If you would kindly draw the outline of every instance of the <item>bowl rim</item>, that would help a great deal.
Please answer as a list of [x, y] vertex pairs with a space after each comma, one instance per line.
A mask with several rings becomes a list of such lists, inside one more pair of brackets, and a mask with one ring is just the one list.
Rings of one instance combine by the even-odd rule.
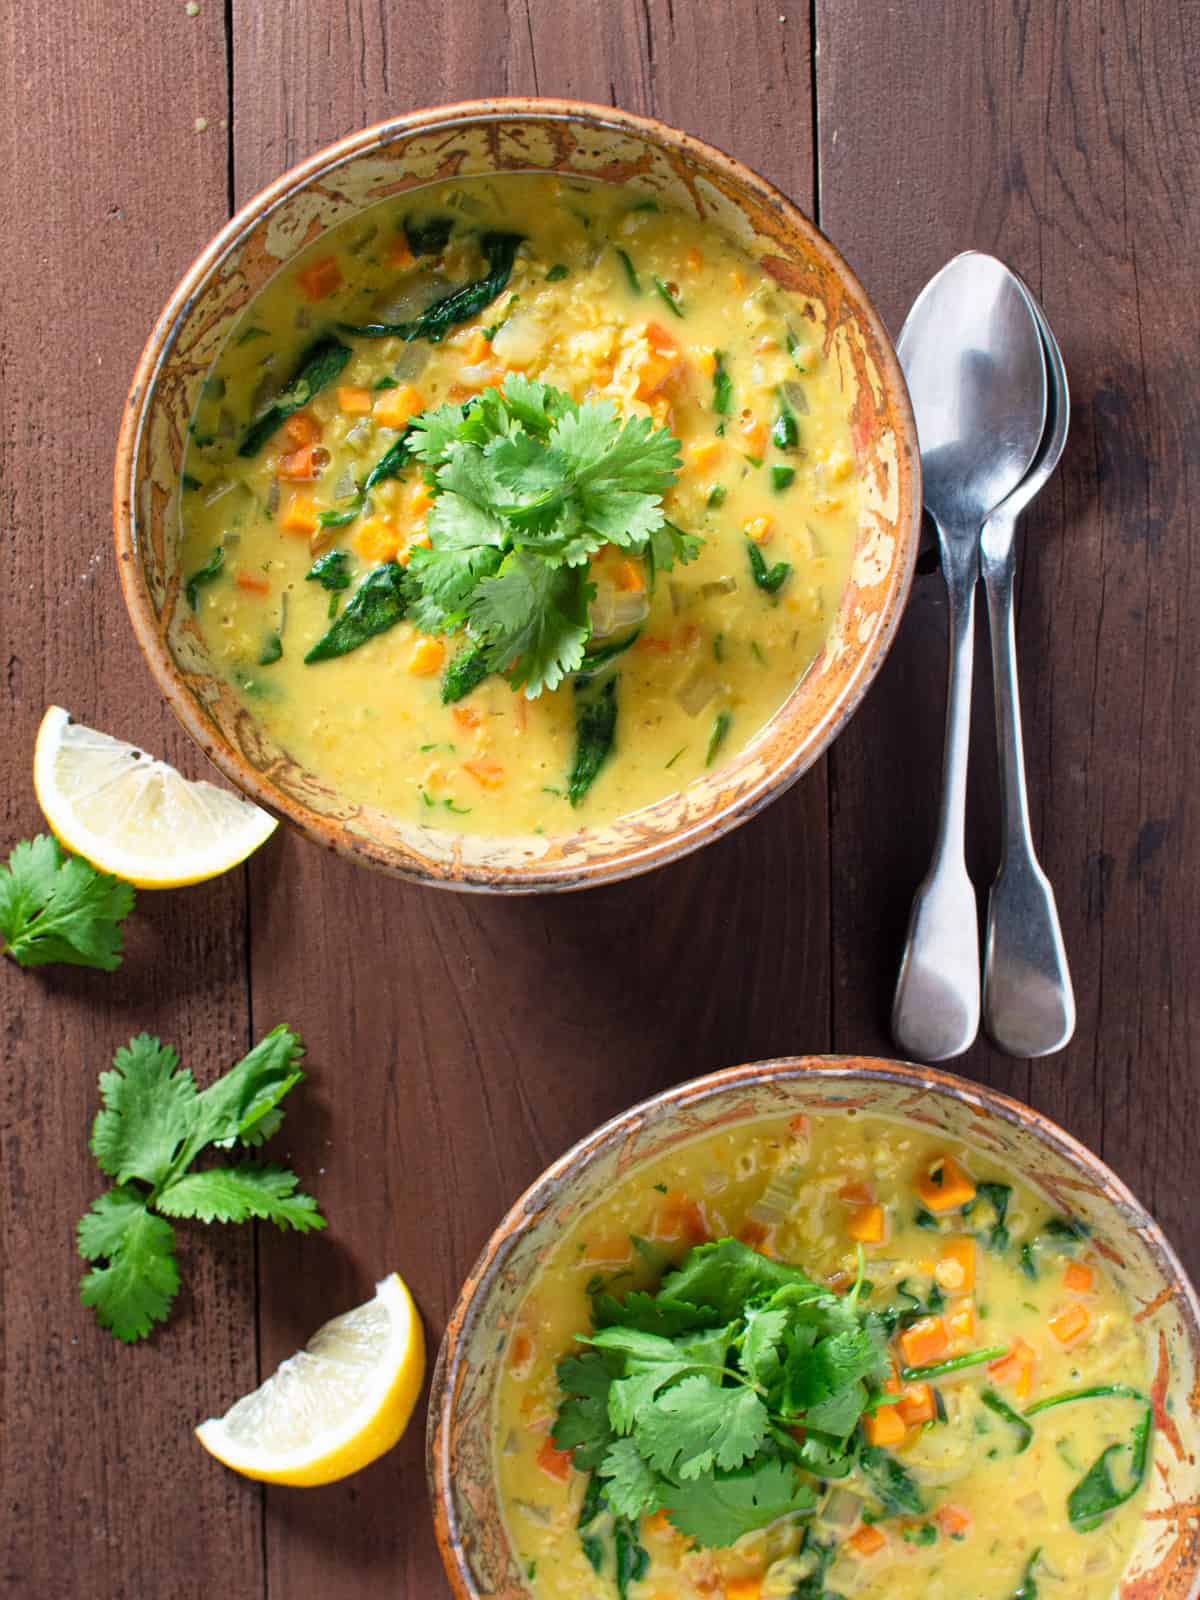
[[[455, 1600], [484, 1600], [464, 1562], [453, 1492], [450, 1434], [463, 1355], [480, 1307], [515, 1244], [554, 1202], [575, 1172], [665, 1106], [679, 1109], [760, 1083], [816, 1078], [839, 1084], [869, 1082], [900, 1084], [947, 1096], [963, 1105], [992, 1112], [1008, 1124], [1020, 1126], [1099, 1180], [1106, 1195], [1138, 1217], [1137, 1229], [1162, 1269], [1165, 1283], [1180, 1303], [1192, 1346], [1200, 1361], [1200, 1296], [1161, 1227], [1120, 1176], [1076, 1137], [1044, 1113], [996, 1089], [934, 1067], [878, 1057], [833, 1053], [771, 1058], [722, 1069], [673, 1085], [612, 1117], [571, 1146], [519, 1195], [489, 1238], [467, 1276], [446, 1323], [432, 1376], [426, 1422], [426, 1472], [437, 1544]], [[1200, 1597], [1200, 1567], [1188, 1592], [1188, 1600]]]
[[[921, 467], [915, 418], [894, 344], [873, 302], [841, 253], [811, 219], [775, 185], [726, 151], [656, 118], [569, 97], [486, 97], [418, 109], [344, 135], [294, 165], [247, 200], [193, 260], [157, 317], [138, 358], [123, 409], [113, 470], [113, 521], [117, 563], [124, 602], [139, 648], [164, 699], [193, 742], [241, 792], [312, 842], [406, 880], [466, 892], [527, 894], [588, 888], [641, 875], [719, 839], [785, 793], [828, 749], [858, 708], [891, 649], [912, 585], [921, 528]], [[893, 400], [898, 469], [910, 482], [908, 516], [897, 530], [897, 553], [873, 638], [836, 700], [813, 727], [803, 744], [793, 746], [752, 784], [719, 807], [685, 821], [668, 834], [636, 842], [603, 859], [503, 866], [436, 864], [358, 834], [338, 820], [321, 816], [276, 788], [216, 731], [196, 706], [157, 624], [139, 558], [136, 465], [159, 371], [202, 283], [259, 221], [295, 192], [373, 149], [421, 132], [520, 119], [561, 121], [622, 132], [696, 161], [722, 176], [795, 226], [815, 258], [824, 260], [851, 294], [876, 345], [883, 388]]]

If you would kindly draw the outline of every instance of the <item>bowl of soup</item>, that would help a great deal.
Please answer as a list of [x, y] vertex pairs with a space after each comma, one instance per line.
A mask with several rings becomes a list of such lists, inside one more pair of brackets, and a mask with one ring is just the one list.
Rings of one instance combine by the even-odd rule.
[[556, 1162], [515, 1204], [469, 1276], [442, 1343], [428, 1416], [429, 1474], [439, 1543], [455, 1596], [501, 1600], [884, 1600], [1089, 1600], [1195, 1596], [1200, 1590], [1195, 1507], [1200, 1489], [1200, 1305], [1159, 1227], [1112, 1171], [1049, 1120], [1004, 1096], [936, 1070], [864, 1058], [786, 1058], [737, 1068], [678, 1086], [611, 1121]]
[[886, 653], [908, 590], [918, 536], [920, 493], [915, 433], [902, 377], [881, 320], [840, 255], [787, 199], [736, 161], [673, 129], [614, 110], [553, 101], [487, 101], [404, 116], [331, 145], [250, 202], [197, 260], [162, 313], [134, 375], [115, 468], [116, 537], [125, 597], [139, 641], [168, 701], [205, 752], [243, 791], [318, 842], [404, 876], [461, 888], [565, 889], [630, 875], [682, 854], [752, 815], [809, 767], [845, 723]]

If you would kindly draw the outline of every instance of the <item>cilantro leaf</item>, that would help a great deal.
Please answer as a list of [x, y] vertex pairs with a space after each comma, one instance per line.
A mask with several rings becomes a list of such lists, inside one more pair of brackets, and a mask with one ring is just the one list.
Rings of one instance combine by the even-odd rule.
[[58, 962], [113, 971], [120, 965], [122, 946], [120, 922], [132, 909], [135, 897], [132, 886], [99, 872], [82, 859], [67, 854], [52, 836], [43, 835], [17, 843], [5, 868], [0, 869], [0, 933], [5, 951], [24, 967]]
[[697, 1307], [661, 1294], [655, 1296], [636, 1290], [620, 1300], [605, 1292], [599, 1292], [592, 1297], [593, 1326], [600, 1329], [617, 1324], [670, 1338], [711, 1326], [718, 1320], [711, 1308]]
[[282, 1025], [271, 1031], [231, 1070], [201, 1092], [171, 1047], [143, 1033], [115, 1053], [113, 1070], [100, 1075], [101, 1106], [94, 1123], [90, 1146], [101, 1168], [116, 1180], [115, 1186], [96, 1199], [76, 1228], [80, 1256], [95, 1264], [81, 1281], [81, 1301], [95, 1309], [99, 1322], [127, 1342], [143, 1337], [167, 1316], [179, 1284], [170, 1217], [230, 1221], [259, 1217], [305, 1232], [325, 1226], [312, 1197], [298, 1192], [296, 1175], [279, 1166], [242, 1166], [191, 1173], [186, 1169], [206, 1145], [255, 1144], [277, 1129], [282, 1119], [279, 1102], [304, 1077], [296, 1065], [303, 1054], [298, 1036]]
[[784, 1308], [750, 1310], [746, 1322], [746, 1328], [741, 1350], [742, 1363], [751, 1381], [766, 1389], [771, 1389], [781, 1376], [783, 1366], [780, 1348], [788, 1322], [788, 1313]]
[[761, 1399], [750, 1388], [723, 1388], [708, 1377], [696, 1373], [665, 1391], [638, 1417], [635, 1431], [638, 1447], [651, 1466], [675, 1479], [694, 1479], [716, 1468], [736, 1468], [757, 1451], [768, 1433], [768, 1413]]
[[545, 689], [553, 689], [582, 664], [585, 646], [590, 635], [588, 608], [595, 591], [580, 568], [554, 568], [522, 551], [507, 555], [497, 574], [480, 582], [470, 606], [471, 632], [485, 647], [490, 668], [505, 675], [513, 688], [524, 687], [527, 698], [534, 698]]
[[195, 1125], [197, 1090], [191, 1071], [180, 1070], [176, 1051], [143, 1033], [115, 1053], [113, 1070], [101, 1073], [99, 1083], [104, 1108], [97, 1114], [89, 1147], [101, 1168], [121, 1186], [136, 1177], [152, 1187], [162, 1182], [184, 1141]]
[[644, 1513], [652, 1511], [659, 1505], [662, 1488], [660, 1481], [643, 1460], [633, 1439], [619, 1439], [610, 1447], [599, 1467], [599, 1476], [604, 1479], [603, 1494], [615, 1514], [635, 1520]]
[[169, 1185], [158, 1195], [157, 1206], [164, 1215], [179, 1219], [190, 1218], [208, 1223], [214, 1221], [240, 1223], [254, 1216], [300, 1232], [319, 1230], [327, 1226], [312, 1196], [297, 1192], [297, 1175], [277, 1165], [243, 1165], [186, 1174]]
[[413, 621], [426, 631], [439, 631], [461, 624], [468, 604], [480, 581], [499, 570], [505, 528], [489, 511], [453, 491], [440, 495], [427, 515], [426, 526], [433, 547], [417, 546], [412, 552], [410, 571], [419, 584], [419, 594], [412, 610]]
[[815, 1503], [814, 1491], [783, 1461], [768, 1458], [751, 1466], [678, 1485], [663, 1486], [662, 1501], [670, 1521], [680, 1532], [706, 1545], [726, 1548], [747, 1533], [766, 1526], [788, 1513], [809, 1510]]
[[816, 1284], [801, 1270], [773, 1260], [754, 1251], [738, 1240], [727, 1238], [718, 1242], [699, 1246], [691, 1251], [681, 1269], [666, 1276], [661, 1292], [670, 1298], [712, 1307], [722, 1321], [729, 1321], [738, 1315], [746, 1304], [764, 1299], [774, 1291], [790, 1287], [800, 1287], [836, 1304], [836, 1297]]
[[149, 1212], [145, 1199], [129, 1188], [119, 1188], [98, 1199], [79, 1227], [79, 1249], [86, 1259], [108, 1258], [108, 1267], [94, 1267], [81, 1280], [81, 1301], [95, 1310], [98, 1322], [126, 1343], [148, 1335], [154, 1324], [165, 1321], [180, 1284], [174, 1253], [174, 1233], [169, 1223]]
[[445, 404], [439, 407], [428, 410], [413, 419], [409, 443], [411, 453], [421, 459], [429, 470], [434, 470], [447, 458], [451, 445], [457, 438], [464, 419], [462, 405]]

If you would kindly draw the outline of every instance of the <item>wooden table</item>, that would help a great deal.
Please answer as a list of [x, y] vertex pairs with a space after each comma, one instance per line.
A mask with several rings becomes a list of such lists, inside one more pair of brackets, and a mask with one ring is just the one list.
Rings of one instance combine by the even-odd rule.
[[[33, 734], [48, 701], [161, 752], [196, 776], [205, 765], [161, 705], [125, 622], [111, 552], [108, 481], [117, 420], [135, 356], [154, 315], [195, 252], [257, 188], [338, 134], [419, 105], [508, 92], [578, 96], [654, 114], [727, 148], [791, 192], [846, 253], [894, 329], [923, 281], [954, 251], [978, 245], [1013, 262], [1041, 296], [1066, 351], [1076, 410], [1065, 462], [1028, 523], [1021, 574], [1020, 635], [1036, 835], [1059, 898], [1080, 1001], [1077, 1040], [1061, 1058], [1030, 1066], [977, 1047], [960, 1069], [1036, 1104], [1099, 1150], [1152, 1207], [1195, 1271], [1200, 1262], [1194, 1207], [1200, 1182], [1199, 816], [1200, 408], [1197, 399], [1197, 43], [1185, 0], [930, 4], [928, 0], [389, 0], [225, 0], [80, 0], [55, 8], [20, 0], [0, 9], [4, 140], [0, 312], [0, 574], [4, 847], [41, 825], [29, 780]], [[602, 1119], [663, 1086], [719, 1065], [795, 1051], [889, 1052], [886, 1017], [909, 900], [930, 848], [941, 729], [945, 598], [938, 574], [919, 577], [899, 641], [867, 702], [828, 758], [762, 818], [692, 860], [624, 886], [528, 903], [461, 897], [389, 882], [284, 836], [224, 880], [139, 903], [121, 973], [0, 973], [4, 1281], [0, 1368], [3, 1453], [0, 1589], [15, 1600], [436, 1598], [447, 1593], [430, 1531], [419, 1424], [391, 1456], [343, 1486], [264, 1492], [209, 1461], [189, 1435], [391, 1267], [403, 1269], [435, 1343], [464, 1272], [511, 1199], [547, 1162]], [[303, 1030], [311, 1073], [279, 1141], [332, 1220], [320, 1238], [217, 1228], [183, 1240], [185, 1289], [170, 1325], [145, 1346], [122, 1348], [79, 1306], [71, 1229], [100, 1184], [86, 1145], [99, 1074], [115, 1046], [144, 1027], [174, 1042], [203, 1081], [279, 1019]], [[995, 866], [996, 791], [986, 667], [980, 673], [972, 802], [972, 869], [984, 884]]]

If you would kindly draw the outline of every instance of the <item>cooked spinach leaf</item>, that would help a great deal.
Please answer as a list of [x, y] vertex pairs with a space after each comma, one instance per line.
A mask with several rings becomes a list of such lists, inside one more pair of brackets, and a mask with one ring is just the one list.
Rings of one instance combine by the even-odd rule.
[[486, 651], [478, 646], [468, 644], [462, 648], [450, 662], [443, 677], [441, 699], [444, 704], [450, 704], [463, 698], [474, 690], [489, 674]]
[[988, 1249], [998, 1253], [1003, 1252], [1009, 1244], [1009, 1233], [1006, 1223], [1007, 1214], [1013, 1191], [1010, 1185], [994, 1182], [980, 1182], [977, 1186], [976, 1197], [962, 1207], [963, 1217], [970, 1217], [976, 1212], [981, 1202], [989, 1203], [994, 1213], [994, 1221], [985, 1240]]
[[716, 717], [707, 748], [705, 763], [706, 768], [712, 765], [727, 735], [732, 722], [732, 713], [727, 710], [722, 710]]
[[[1122, 1384], [1102, 1384], [1045, 1398], [1026, 1409], [1027, 1418], [1062, 1405], [1098, 1398], [1115, 1397], [1137, 1401], [1142, 1408], [1127, 1445], [1113, 1444], [1105, 1448], [1068, 1496], [1068, 1512], [1071, 1523], [1080, 1532], [1091, 1531], [1099, 1526], [1105, 1515], [1134, 1497], [1144, 1481], [1150, 1462], [1154, 1420], [1152, 1403], [1142, 1392]], [[1130, 1481], [1124, 1488], [1117, 1487], [1109, 1463], [1112, 1457], [1127, 1449], [1130, 1455], [1129, 1467]]]
[[304, 658], [309, 664], [342, 656], [403, 620], [410, 596], [404, 569], [394, 562], [388, 562], [374, 569], [364, 578], [341, 614], [323, 636], [313, 645]]
[[1011, 1597], [1011, 1600], [1038, 1600], [1038, 1589], [1033, 1576], [1035, 1566], [1041, 1554], [1040, 1547], [1031, 1554], [1025, 1567], [1021, 1581]]
[[576, 743], [573, 765], [568, 779], [567, 794], [573, 808], [579, 805], [610, 755], [614, 746], [617, 717], [617, 691], [618, 677], [614, 675], [606, 680], [598, 691], [576, 685]]
[[192, 612], [198, 611], [199, 599], [199, 588], [216, 580], [223, 568], [225, 551], [223, 545], [219, 545], [210, 555], [207, 562], [188, 577], [185, 583], [185, 593]]
[[508, 284], [516, 254], [523, 236], [514, 233], [491, 231], [481, 235], [480, 245], [489, 267], [483, 278], [465, 284], [437, 301], [413, 320], [397, 323], [340, 324], [342, 331], [358, 337], [375, 338], [397, 337], [408, 342], [423, 339], [433, 343], [440, 342], [456, 324], [470, 320], [496, 299]]
[[627, 251], [620, 247], [615, 247], [615, 252], [620, 260], [624, 271], [629, 288], [635, 294], [641, 294], [641, 285], [632, 261]]
[[685, 313], [677, 296], [669, 285], [659, 276], [655, 276], [654, 283], [656, 291], [675, 316], [681, 319], [685, 318]]
[[616, 1577], [619, 1600], [628, 1600], [629, 1585], [643, 1578], [649, 1566], [649, 1555], [639, 1541], [633, 1525], [628, 1519], [622, 1518], [617, 1521], [614, 1535], [616, 1554]]
[[723, 352], [715, 351], [715, 367], [713, 375], [713, 410], [722, 415], [729, 415], [733, 408], [733, 388], [731, 379], [725, 366]]
[[352, 353], [349, 347], [331, 335], [324, 335], [308, 346], [301, 356], [296, 369], [288, 383], [269, 405], [247, 428], [238, 447], [238, 455], [243, 458], [255, 455], [288, 417], [305, 406], [316, 395], [336, 379], [349, 360]]
[[349, 587], [351, 580], [348, 568], [349, 555], [345, 550], [335, 549], [326, 552], [317, 558], [306, 575], [306, 581], [315, 581], [328, 591], [342, 591]]
[[443, 215], [434, 215], [423, 218], [410, 215], [404, 218], [403, 227], [408, 246], [414, 256], [440, 255], [444, 250], [454, 229], [454, 218]]
[[781, 560], [769, 569], [759, 547], [749, 538], [746, 542], [751, 574], [756, 585], [765, 592], [774, 595], [780, 590], [793, 570], [791, 564]]
[[791, 485], [795, 477], [795, 468], [773, 465], [770, 470], [772, 489], [777, 493], [782, 493]]
[[562, 281], [569, 277], [570, 273], [570, 269], [563, 263], [557, 263], [545, 274], [545, 282], [555, 282]]
[[888, 1514], [920, 1514], [925, 1510], [924, 1502], [916, 1482], [908, 1471], [894, 1455], [878, 1446], [863, 1445], [859, 1454], [859, 1464], [867, 1484]]
[[980, 1402], [1016, 1430], [1018, 1437], [1014, 1454], [1021, 1454], [1028, 1448], [1033, 1438], [1033, 1429], [1030, 1423], [993, 1390], [985, 1389], [980, 1394]]
[[778, 393], [780, 409], [770, 435], [772, 443], [781, 451], [789, 452], [795, 449], [799, 441], [799, 432], [796, 417], [781, 388]]
[[367, 494], [378, 483], [398, 477], [410, 458], [412, 438], [414, 431], [411, 421], [404, 430], [372, 468], [363, 483], [363, 495]]
[[260, 667], [273, 664], [282, 658], [283, 652], [282, 638], [279, 632], [271, 632], [264, 641], [257, 663]]

